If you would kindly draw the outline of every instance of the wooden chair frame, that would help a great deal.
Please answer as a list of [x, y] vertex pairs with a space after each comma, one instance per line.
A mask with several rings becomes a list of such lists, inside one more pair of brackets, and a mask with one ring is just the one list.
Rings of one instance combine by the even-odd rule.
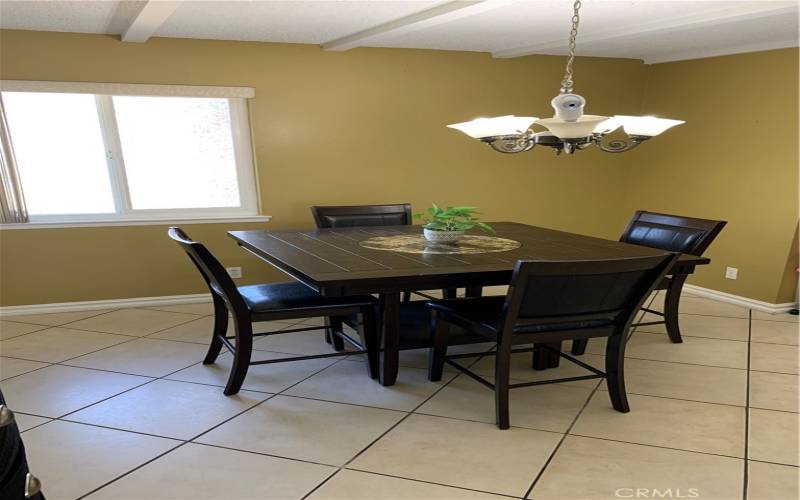
[[[403, 225], [411, 225], [413, 221], [411, 204], [407, 203], [400, 204], [364, 205], [332, 206], [312, 206], [311, 211], [318, 228], [331, 228], [335, 227], [326, 216], [365, 216], [387, 214], [403, 214]], [[442, 291], [445, 298], [456, 298], [456, 289], [447, 289]], [[412, 291], [405, 291], [402, 298], [403, 302], [410, 302]], [[435, 299], [437, 298], [417, 291], [413, 291], [413, 293], [427, 299]], [[339, 347], [335, 343], [335, 347]]]
[[[377, 326], [377, 301], [371, 297], [355, 297], [352, 302], [325, 307], [311, 307], [277, 311], [251, 311], [235, 284], [222, 265], [205, 246], [190, 239], [184, 231], [177, 227], [170, 227], [167, 234], [182, 247], [201, 274], [212, 296], [214, 309], [214, 324], [209, 347], [202, 364], [214, 364], [223, 346], [233, 354], [233, 365], [223, 394], [232, 395], [239, 391], [247, 373], [249, 366], [334, 357], [361, 353], [366, 355], [368, 372], [371, 378], [378, 379], [379, 349], [379, 336]], [[292, 333], [324, 329], [328, 334], [355, 347], [356, 351], [338, 352], [317, 355], [297, 356], [251, 362], [253, 337], [257, 337]], [[343, 331], [340, 322], [338, 331], [329, 326], [321, 327], [314, 326], [261, 333], [253, 333], [252, 323], [289, 319], [300, 319], [310, 317], [360, 315], [361, 319], [358, 325], [359, 342]], [[227, 336], [229, 313], [232, 317], [236, 333], [233, 337]]]
[[[701, 256], [715, 239], [726, 225], [727, 221], [705, 219], [639, 210], [635, 212], [623, 231], [619, 241], [634, 244], [641, 244], [631, 239], [632, 232], [641, 224], [647, 224], [669, 228], [686, 228], [702, 231], [702, 234], [690, 246], [680, 249], [680, 253]], [[658, 311], [643, 306], [642, 311], [664, 318], [663, 320], [634, 323], [632, 327], [659, 325], [664, 324], [671, 342], [676, 343], [682, 343], [679, 325], [679, 310], [682, 288], [689, 275], [672, 275], [665, 276], [656, 286], [655, 290], [666, 290], [664, 311]], [[573, 341], [571, 353], [578, 355], [584, 354], [588, 340]], [[671, 250], [665, 248], [653, 247], [665, 250]]]
[[404, 221], [402, 225], [412, 225], [412, 216], [411, 205], [407, 203], [401, 204], [363, 205], [339, 206], [312, 206], [311, 211], [318, 228], [330, 228], [335, 227], [326, 216], [366, 216], [388, 214], [400, 214], [404, 215]]
[[[501, 429], [509, 428], [509, 389], [600, 378], [605, 378], [613, 407], [620, 412], [629, 412], [624, 381], [624, 353], [627, 335], [636, 313], [658, 283], [678, 258], [676, 253], [661, 256], [595, 261], [553, 261], [549, 262], [519, 261], [516, 266], [498, 325], [493, 332], [484, 331], [487, 336], [493, 336], [497, 343], [497, 350], [487, 353], [472, 353], [447, 356], [447, 337], [451, 323], [466, 328], [474, 328], [474, 324], [457, 314], [438, 309], [435, 301], [430, 304], [433, 310], [432, 345], [429, 358], [429, 379], [433, 381], [441, 380], [444, 363], [449, 364], [495, 392], [497, 426]], [[622, 309], [614, 311], [615, 319], [612, 324], [594, 327], [524, 333], [525, 327], [541, 323], [541, 319], [520, 318], [527, 285], [538, 276], [570, 276], [635, 272], [642, 271], [646, 274], [633, 292], [634, 299]], [[546, 355], [562, 357], [593, 373], [589, 375], [550, 380], [509, 384], [511, 355], [520, 352], [534, 352], [534, 359]], [[605, 373], [563, 352], [558, 348], [563, 340], [586, 339], [595, 337], [607, 337]], [[496, 356], [494, 384], [454, 360], [485, 355]], [[558, 318], [558, 322], [581, 321], [608, 315], [609, 311], [598, 311], [596, 315], [564, 316]], [[534, 344], [533, 348], [516, 349], [512, 346]], [[462, 300], [485, 300], [478, 298]]]

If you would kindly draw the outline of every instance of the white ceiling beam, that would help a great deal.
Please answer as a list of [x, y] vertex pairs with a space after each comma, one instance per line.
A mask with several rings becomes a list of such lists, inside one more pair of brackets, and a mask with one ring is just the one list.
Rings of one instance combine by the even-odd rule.
[[181, 1], [161, 0], [149, 0], [143, 7], [120, 37], [123, 42], [129, 42], [142, 43], [147, 41], [156, 31], [173, 13], [180, 5]]
[[662, 54], [652, 55], [644, 58], [643, 62], [648, 65], [669, 62], [680, 61], [746, 53], [796, 47], [798, 46], [798, 39], [787, 39], [767, 42], [747, 43], [719, 49], [702, 49], [680, 52], [671, 52]]
[[[785, 2], [779, 3], [768, 2], [763, 4], [747, 4], [739, 6], [713, 10], [702, 13], [662, 19], [655, 22], [636, 25], [614, 30], [609, 30], [586, 34], [578, 37], [579, 45], [589, 43], [614, 39], [694, 29], [710, 26], [726, 24], [748, 19], [753, 19], [784, 14], [797, 16], [797, 5]], [[561, 39], [548, 41], [521, 47], [496, 51], [491, 54], [496, 58], [511, 58], [540, 53], [557, 49], [567, 49], [566, 36]]]
[[388, 35], [400, 35], [450, 22], [458, 19], [475, 15], [494, 9], [511, 2], [513, 0], [458, 0], [445, 3], [423, 11], [327, 42], [320, 45], [324, 50], [333, 51], [345, 51], [365, 44], [377, 38]]

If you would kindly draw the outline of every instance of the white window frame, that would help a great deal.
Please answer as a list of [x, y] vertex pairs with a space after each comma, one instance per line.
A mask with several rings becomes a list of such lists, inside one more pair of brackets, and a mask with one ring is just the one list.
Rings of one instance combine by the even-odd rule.
[[[9, 81], [3, 81], [2, 92], [22, 91], [28, 92], [89, 93], [95, 97], [102, 138], [106, 149], [105, 154], [111, 188], [115, 206], [115, 213], [29, 215], [29, 222], [12, 226], [65, 224], [100, 223], [128, 223], [158, 221], [193, 220], [227, 220], [259, 217], [260, 212], [247, 101], [249, 95], [234, 87], [233, 93], [237, 97], [224, 97], [220, 95], [208, 95], [208, 89], [224, 93], [227, 88], [209, 87], [197, 87], [198, 92], [191, 92], [195, 87], [120, 85], [122, 92], [111, 94], [92, 94], [86, 90], [93, 90], [84, 83], [74, 89], [65, 86], [70, 82], [42, 87], [30, 83], [42, 84], [51, 82], [13, 82], [26, 85], [8, 85]], [[131, 202], [113, 100], [114, 95], [140, 95], [156, 95], [176, 97], [203, 97], [226, 98], [228, 102], [240, 205], [236, 207], [221, 207], [154, 209], [134, 209]], [[92, 85], [104, 85], [103, 90], [119, 84], [87, 84]], [[176, 88], [182, 96], [169, 91]]]

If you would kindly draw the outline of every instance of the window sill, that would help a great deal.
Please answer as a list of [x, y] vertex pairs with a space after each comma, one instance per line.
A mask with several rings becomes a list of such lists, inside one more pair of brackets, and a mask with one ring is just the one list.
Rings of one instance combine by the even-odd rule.
[[132, 219], [71, 221], [57, 222], [37, 222], [6, 224], [0, 224], [0, 230], [19, 230], [69, 228], [92, 227], [108, 227], [131, 226], [158, 225], [166, 226], [184, 224], [188, 225], [195, 224], [244, 223], [265, 222], [271, 221], [271, 216], [264, 215], [248, 216], [212, 217], [177, 218], [154, 218]]

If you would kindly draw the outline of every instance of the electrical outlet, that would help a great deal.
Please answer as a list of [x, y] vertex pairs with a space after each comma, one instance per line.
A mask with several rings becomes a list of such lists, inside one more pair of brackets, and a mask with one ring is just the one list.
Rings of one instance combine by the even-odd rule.
[[232, 279], [233, 278], [241, 278], [242, 276], [242, 268], [240, 267], [227, 267], [226, 270]]
[[738, 268], [728, 267], [726, 267], [725, 276], [726, 279], [736, 280], [738, 277]]

